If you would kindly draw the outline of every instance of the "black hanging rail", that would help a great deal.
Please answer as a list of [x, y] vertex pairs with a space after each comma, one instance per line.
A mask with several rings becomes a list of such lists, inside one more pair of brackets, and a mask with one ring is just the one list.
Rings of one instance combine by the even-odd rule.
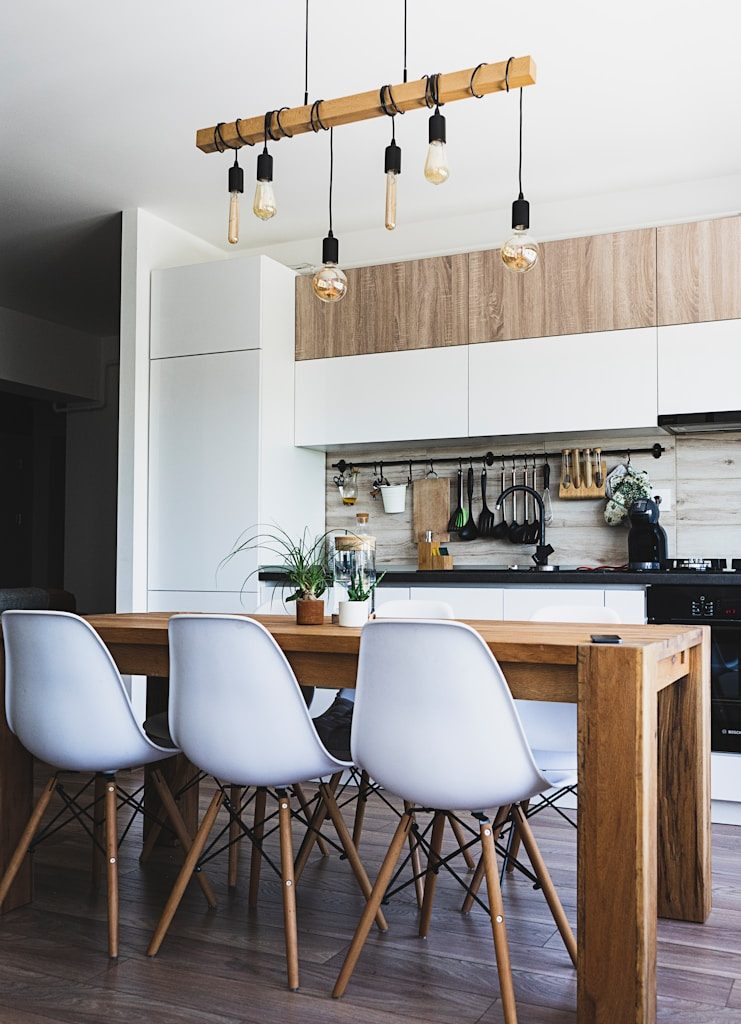
[[[520, 461], [533, 458], [548, 459], [560, 459], [563, 450], [555, 452], [534, 452], [507, 454], [495, 454], [489, 451], [482, 455], [473, 455], [438, 457], [392, 459], [378, 459], [371, 461], [361, 461], [341, 459], [336, 463], [332, 464], [332, 468], [337, 470], [342, 474], [353, 469], [370, 468], [376, 470], [387, 467], [404, 467], [438, 465], [456, 465], [466, 463], [483, 463], [489, 467], [500, 461]], [[659, 459], [666, 449], [658, 442], [650, 447], [635, 448], [601, 449], [602, 455], [624, 455], [628, 457], [640, 454], [650, 454], [654, 459]]]

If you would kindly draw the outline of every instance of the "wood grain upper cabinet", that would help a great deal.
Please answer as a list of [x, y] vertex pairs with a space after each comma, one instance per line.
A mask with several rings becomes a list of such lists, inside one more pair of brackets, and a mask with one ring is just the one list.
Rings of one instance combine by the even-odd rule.
[[741, 216], [662, 227], [657, 234], [658, 299], [659, 326], [741, 318]]
[[501, 262], [499, 250], [471, 253], [469, 257], [469, 307], [470, 341], [475, 343], [656, 326], [656, 229], [642, 229], [543, 243], [537, 265], [524, 275], [507, 271]]
[[319, 302], [313, 294], [310, 277], [298, 277], [296, 284], [296, 359], [300, 360], [463, 345], [468, 342], [468, 254], [371, 266], [347, 271], [348, 291], [344, 299], [334, 304]]

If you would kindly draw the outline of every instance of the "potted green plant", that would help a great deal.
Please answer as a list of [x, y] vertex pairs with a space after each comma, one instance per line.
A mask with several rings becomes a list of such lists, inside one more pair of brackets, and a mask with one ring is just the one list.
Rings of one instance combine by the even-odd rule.
[[371, 581], [359, 573], [354, 573], [351, 577], [350, 583], [347, 589], [347, 599], [339, 602], [339, 626], [357, 627], [361, 626], [369, 619], [371, 599], [374, 590], [380, 582], [384, 574]]
[[[284, 573], [287, 585], [295, 590], [285, 600], [296, 602], [296, 620], [298, 625], [314, 625], [323, 623], [325, 611], [324, 594], [333, 582], [327, 559], [327, 533], [313, 537], [306, 528], [300, 537], [294, 538], [278, 526], [264, 531], [256, 530], [241, 538], [221, 563], [222, 566], [240, 553], [257, 550], [268, 551], [277, 556], [279, 563], [269, 568], [275, 568]], [[268, 568], [262, 565], [251, 572], [245, 580], [245, 584], [262, 568]]]

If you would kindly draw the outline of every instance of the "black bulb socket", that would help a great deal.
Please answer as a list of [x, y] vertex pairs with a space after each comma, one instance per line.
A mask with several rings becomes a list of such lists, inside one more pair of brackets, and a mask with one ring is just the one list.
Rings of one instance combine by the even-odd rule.
[[339, 262], [339, 244], [338, 239], [334, 237], [331, 230], [323, 240], [322, 249], [322, 264], [333, 264], [337, 265]]
[[228, 180], [228, 189], [229, 193], [244, 193], [244, 176], [243, 169], [239, 166], [236, 161], [229, 169]]
[[393, 141], [385, 148], [385, 161], [384, 165], [385, 173], [391, 172], [397, 175], [401, 173], [401, 148]]
[[272, 182], [273, 178], [273, 158], [266, 149], [258, 155], [257, 162], [257, 172], [256, 176], [258, 181], [267, 182]]
[[512, 229], [528, 229], [530, 224], [529, 213], [529, 202], [524, 198], [522, 192], [512, 205]]
[[446, 119], [437, 108], [434, 113], [430, 116], [429, 123], [429, 143], [437, 142], [446, 143]]

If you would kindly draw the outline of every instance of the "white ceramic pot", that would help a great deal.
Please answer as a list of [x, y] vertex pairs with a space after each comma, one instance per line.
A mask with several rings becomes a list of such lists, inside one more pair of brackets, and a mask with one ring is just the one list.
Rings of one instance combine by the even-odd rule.
[[339, 625], [349, 627], [362, 627], [368, 620], [370, 612], [370, 599], [363, 601], [339, 601]]
[[405, 503], [407, 484], [401, 484], [399, 485], [389, 485], [381, 487], [384, 510], [387, 513], [403, 513], [405, 509]]

